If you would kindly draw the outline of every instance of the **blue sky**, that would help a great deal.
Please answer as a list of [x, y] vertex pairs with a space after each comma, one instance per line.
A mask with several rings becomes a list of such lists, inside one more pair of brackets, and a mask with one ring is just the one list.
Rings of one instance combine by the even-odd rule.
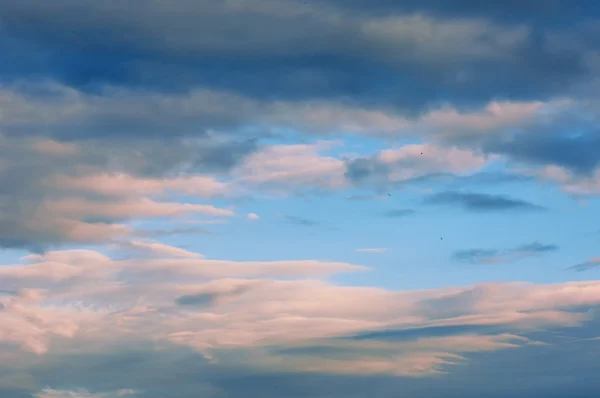
[[357, 397], [513, 397], [592, 398], [600, 388], [595, 370], [599, 352], [600, 230], [595, 214], [600, 214], [600, 57], [598, 12], [594, 1], [510, 1], [487, 4], [470, 0], [320, 0], [185, 0], [159, 1], [7, 0], [0, 2], [0, 346], [0, 397], [16, 398]]

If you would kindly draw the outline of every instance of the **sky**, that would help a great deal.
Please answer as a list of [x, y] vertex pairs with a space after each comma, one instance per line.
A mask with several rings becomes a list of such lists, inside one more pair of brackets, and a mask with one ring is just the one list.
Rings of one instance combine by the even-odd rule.
[[10, 398], [338, 398], [455, 398], [502, 397], [593, 398], [600, 389], [597, 373], [600, 356], [600, 200], [600, 10], [592, 0], [517, 0], [489, 2], [470, 0], [104, 0], [1, 0], [0, 13], [0, 396]]

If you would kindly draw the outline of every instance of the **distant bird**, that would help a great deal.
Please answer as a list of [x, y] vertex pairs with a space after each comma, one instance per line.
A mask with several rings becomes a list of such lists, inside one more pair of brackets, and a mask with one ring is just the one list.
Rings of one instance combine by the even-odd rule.
[[444, 240], [442, 239], [444, 238], [440, 237], [441, 240]]
[[422, 155], [423, 155], [422, 151], [421, 154]]
[[391, 196], [390, 192], [389, 194], [388, 192], [388, 196]]

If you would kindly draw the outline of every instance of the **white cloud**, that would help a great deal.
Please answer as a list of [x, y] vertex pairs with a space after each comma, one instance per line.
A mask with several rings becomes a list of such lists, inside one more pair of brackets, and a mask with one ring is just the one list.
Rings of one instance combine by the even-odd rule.
[[247, 219], [250, 220], [258, 220], [260, 218], [257, 214], [253, 213], [249, 213], [247, 216]]

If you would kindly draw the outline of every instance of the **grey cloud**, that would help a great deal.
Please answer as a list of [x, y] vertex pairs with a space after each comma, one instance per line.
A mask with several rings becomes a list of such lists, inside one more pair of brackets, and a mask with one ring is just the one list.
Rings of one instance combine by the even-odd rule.
[[212, 304], [218, 295], [214, 294], [206, 293], [201, 293], [194, 295], [188, 295], [182, 296], [176, 299], [176, 301], [179, 305], [188, 306], [208, 306]]
[[532, 242], [534, 243], [525, 244], [518, 247], [514, 250], [521, 252], [526, 252], [541, 253], [552, 252], [558, 250], [558, 246], [553, 244], [542, 244], [538, 242]]
[[[184, 91], [197, 84], [242, 91], [261, 98], [348, 98], [353, 102], [371, 103], [377, 102], [398, 107], [412, 114], [449, 99], [461, 106], [469, 107], [498, 97], [527, 99], [551, 96], [565, 91], [573, 81], [586, 78], [586, 56], [594, 42], [582, 47], [550, 47], [546, 32], [556, 30], [556, 22], [539, 17], [548, 8], [514, 3], [485, 7], [466, 0], [455, 6], [443, 1], [396, 3], [380, 1], [365, 7], [354, 7], [368, 2], [245, 1], [232, 3], [210, 2], [202, 5], [189, 0], [179, 0], [168, 4], [151, 0], [142, 1], [134, 7], [116, 2], [87, 2], [85, 7], [75, 0], [64, 0], [50, 5], [40, 0], [7, 0], [0, 5], [3, 38], [0, 47], [10, 58], [0, 70], [14, 79], [36, 75], [48, 76], [90, 89], [106, 83]], [[576, 39], [589, 35], [570, 20], [563, 29]], [[564, 5], [548, 15], [561, 15], [574, 9]], [[501, 18], [525, 12], [536, 18]]]
[[352, 201], [369, 201], [374, 200], [381, 199], [384, 197], [380, 195], [371, 195], [363, 194], [361, 195], [352, 195], [346, 196], [346, 199]]
[[[528, 183], [535, 182], [535, 178], [530, 176], [493, 172], [482, 172], [469, 175], [460, 175], [451, 173], [435, 172], [398, 181], [390, 181], [387, 175], [389, 169], [385, 168], [381, 168], [377, 170], [372, 169], [361, 178], [358, 179], [350, 173], [346, 173], [346, 177], [359, 186], [373, 187], [378, 191], [384, 193], [386, 189], [391, 190], [401, 189], [413, 186], [425, 186], [429, 187], [433, 184], [439, 187], [444, 187], [448, 189], [461, 189], [487, 185], [496, 186], [502, 184], [509, 184]], [[384, 194], [382, 195], [356, 196], [346, 197], [350, 200], [361, 200], [382, 198], [388, 195]]]
[[458, 251], [453, 254], [453, 257], [455, 260], [478, 263], [481, 262], [485, 263], [490, 260], [492, 261], [499, 255], [500, 251], [495, 249], [472, 249], [468, 250], [462, 250]]
[[580, 175], [589, 175], [600, 163], [600, 135], [597, 131], [584, 128], [583, 132], [575, 134], [571, 132], [567, 134], [566, 130], [573, 130], [575, 126], [571, 125], [563, 127], [565, 131], [559, 131], [555, 133], [551, 131], [533, 131], [517, 135], [509, 139], [501, 139], [491, 140], [484, 144], [484, 151], [506, 155], [518, 161], [544, 165], [556, 165], [564, 167]]
[[534, 243], [524, 244], [514, 248], [504, 250], [492, 249], [480, 249], [460, 250], [455, 252], [452, 257], [458, 261], [476, 264], [485, 264], [502, 263], [519, 260], [525, 258], [543, 254], [557, 251], [559, 247], [553, 244], [542, 244], [538, 242], [532, 242]]
[[[42, 135], [61, 140], [85, 140], [120, 141], [136, 139], [151, 141], [161, 140], [168, 143], [178, 138], [188, 138], [188, 143], [193, 144], [191, 138], [211, 138], [216, 130], [225, 139], [229, 138], [226, 133], [242, 134], [237, 129], [245, 123], [255, 122], [263, 110], [260, 102], [229, 92], [200, 89], [185, 93], [166, 93], [126, 87], [109, 87], [94, 93], [49, 81], [32, 80], [6, 85], [0, 89], [0, 103], [5, 114], [0, 123], [4, 133], [13, 136]], [[263, 130], [251, 132], [252, 136], [268, 135]], [[205, 144], [218, 144], [207, 139]]]
[[600, 258], [595, 258], [585, 261], [585, 262], [574, 265], [568, 268], [570, 270], [581, 272], [600, 267]]
[[389, 166], [381, 162], [375, 158], [362, 157], [360, 158], [347, 161], [347, 169], [345, 175], [347, 178], [355, 183], [360, 184], [366, 182], [382, 180], [383, 181], [387, 181], [387, 175], [389, 172]]
[[[83, 233], [79, 224], [59, 218], [43, 206], [46, 200], [64, 197], [68, 192], [59, 190], [49, 182], [49, 178], [57, 174], [80, 177], [97, 172], [123, 172], [142, 177], [163, 177], [198, 172], [210, 172], [223, 173], [255, 148], [256, 142], [214, 140], [208, 139], [198, 142], [146, 140], [100, 141], [96, 140], [79, 142], [75, 153], [56, 154], [35, 150], [35, 140], [0, 137], [0, 157], [2, 164], [0, 175], [0, 248], [24, 248], [39, 252], [48, 248], [70, 243], [101, 243], [111, 238], [111, 223], [119, 220], [101, 216], [82, 218], [78, 220], [90, 222], [95, 232]], [[108, 203], [106, 198], [89, 196], [100, 205]], [[190, 230], [178, 232], [195, 232]]]
[[283, 215], [285, 222], [291, 224], [301, 226], [317, 226], [321, 225], [321, 223], [317, 221], [309, 219], [303, 217], [288, 215]]
[[383, 213], [383, 216], [387, 218], [400, 218], [415, 214], [416, 213], [414, 210], [410, 209], [393, 209]]
[[177, 298], [176, 303], [182, 306], [203, 307], [209, 306], [211, 305], [221, 298], [224, 298], [237, 296], [249, 291], [252, 288], [249, 286], [240, 286], [225, 292], [213, 292], [201, 293], [189, 295], [185, 295]]
[[[423, 12], [434, 15], [459, 17], [470, 16], [484, 17], [489, 19], [510, 22], [519, 22], [550, 21], [554, 19], [565, 19], [583, 15], [581, 8], [571, 6], [572, 3], [559, 0], [550, 2], [543, 0], [530, 0], [525, 2], [514, 0], [486, 5], [475, 0], [427, 0], [423, 1], [413, 0], [398, 2], [391, 0], [326, 0], [334, 4], [342, 4], [346, 7], [358, 9], [364, 12], [378, 15], [392, 11], [415, 12]], [[582, 3], [580, 0], [573, 3]]]
[[447, 191], [428, 196], [423, 202], [428, 205], [444, 205], [457, 206], [469, 211], [476, 212], [494, 212], [517, 211], [535, 212], [547, 210], [543, 207], [523, 200], [516, 199], [501, 195], [494, 195], [478, 193], [464, 193], [452, 191]]
[[[6, 387], [0, 384], [0, 393], [7, 397], [27, 397], [45, 387], [68, 390], [84, 388], [91, 392], [115, 391], [124, 388], [139, 390], [141, 398], [193, 398], [199, 395], [210, 398], [265, 397], [269, 398], [310, 396], [321, 398], [340, 396], [358, 398], [366, 396], [388, 398], [396, 396], [399, 389], [412, 396], [431, 398], [476, 398], [484, 395], [493, 398], [543, 396], [555, 398], [593, 398], [600, 385], [592, 373], [597, 359], [594, 348], [597, 342], [581, 338], [597, 336], [598, 321], [591, 321], [580, 328], [569, 328], [559, 331], [569, 338], [558, 342], [551, 332], [536, 333], [535, 339], [555, 343], [550, 345], [525, 345], [517, 350], [504, 350], [489, 353], [461, 354], [468, 359], [476, 359], [476, 363], [466, 362], [441, 377], [416, 378], [376, 376], [354, 376], [312, 373], [278, 373], [212, 363], [198, 354], [182, 347], [168, 346], [158, 351], [150, 344], [131, 343], [119, 345], [109, 350], [91, 351], [86, 354], [55, 355], [52, 351], [43, 357], [22, 364], [22, 373], [28, 374], [34, 383]], [[456, 327], [419, 329], [400, 331], [396, 334], [364, 336], [371, 339], [406, 341], [420, 338], [497, 332], [497, 330], [473, 327], [467, 328]], [[279, 347], [287, 355], [302, 355], [302, 348], [293, 348]], [[8, 376], [16, 372], [7, 364], [0, 364], [0, 373]], [[565, 368], [563, 361], [568, 356], [572, 364]]]

